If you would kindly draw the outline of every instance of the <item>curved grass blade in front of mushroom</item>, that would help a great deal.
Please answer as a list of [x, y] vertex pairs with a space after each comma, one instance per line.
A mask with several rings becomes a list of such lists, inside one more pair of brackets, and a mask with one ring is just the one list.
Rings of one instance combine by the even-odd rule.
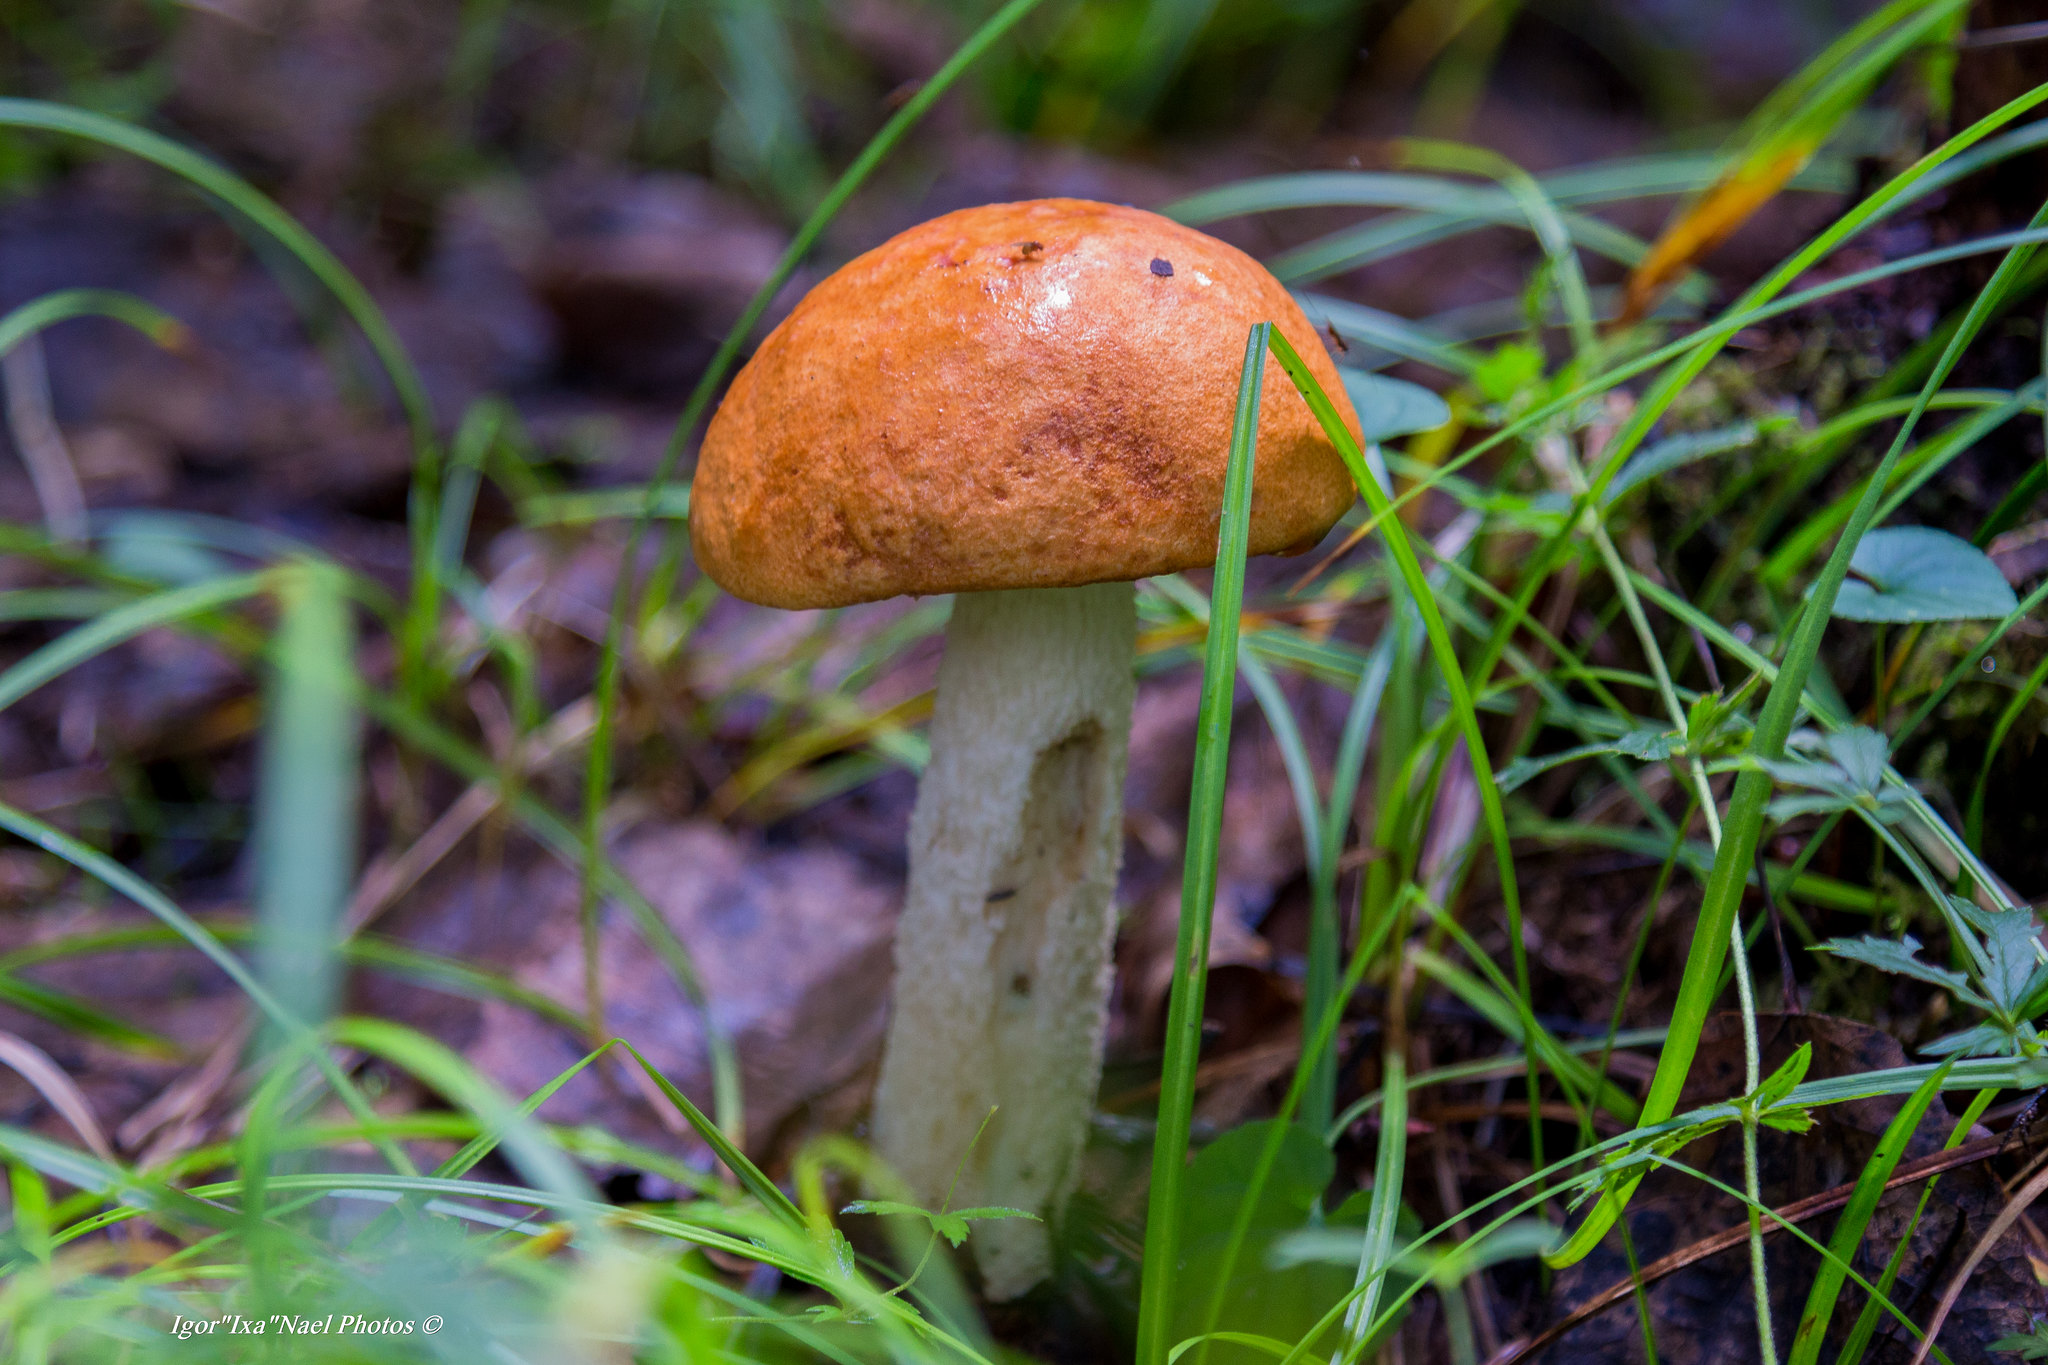
[[1170, 1346], [1171, 1302], [1178, 1257], [1181, 1177], [1186, 1163], [1200, 1045], [1210, 932], [1216, 893], [1223, 802], [1235, 695], [1240, 619], [1248, 541], [1259, 410], [1269, 339], [1278, 336], [1268, 322], [1249, 329], [1223, 491], [1198, 720], [1179, 921], [1165, 1041], [1142, 1264], [1136, 1358], [1140, 1365], [1166, 1365]]

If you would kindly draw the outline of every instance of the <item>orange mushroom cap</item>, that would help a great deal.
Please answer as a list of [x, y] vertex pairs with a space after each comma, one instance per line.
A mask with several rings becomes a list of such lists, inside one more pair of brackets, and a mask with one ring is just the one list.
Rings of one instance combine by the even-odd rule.
[[[693, 486], [690, 530], [698, 563], [723, 587], [746, 600], [784, 608], [837, 606], [895, 596], [1123, 581], [1212, 563], [1245, 337], [1253, 322], [1273, 322], [1303, 356], [1355, 435], [1359, 427], [1336, 369], [1300, 308], [1269, 272], [1236, 248], [1153, 213], [1082, 200], [1052, 199], [963, 209], [912, 228], [846, 265], [811, 290], [740, 372], [707, 430]], [[1292, 383], [1270, 358], [1260, 419], [1250, 536], [1253, 554], [1304, 549], [1317, 542], [1354, 499], [1348, 472]]]

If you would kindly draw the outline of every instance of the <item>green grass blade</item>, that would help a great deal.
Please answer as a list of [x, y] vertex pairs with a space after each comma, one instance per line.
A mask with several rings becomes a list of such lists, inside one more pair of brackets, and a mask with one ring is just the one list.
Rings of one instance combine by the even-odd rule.
[[808, 1226], [801, 1210], [729, 1138], [723, 1128], [702, 1112], [629, 1042], [612, 1040], [626, 1050], [684, 1118], [749, 1192], [782, 1221], [800, 1230]]
[[[637, 486], [534, 495], [523, 498], [517, 504], [519, 521], [526, 526], [562, 525], [577, 526], [636, 517], [645, 514], [649, 497], [644, 487]], [[687, 484], [672, 484], [658, 497], [652, 516], [664, 520], [687, 521], [691, 490]]]
[[[411, 515], [415, 573], [430, 570], [434, 514], [439, 494], [439, 448], [432, 405], [426, 387], [399, 338], [368, 291], [328, 248], [266, 195], [213, 160], [160, 135], [105, 115], [41, 100], [0, 98], [0, 127], [34, 129], [76, 137], [138, 157], [180, 177], [229, 208], [281, 245], [341, 306], [364, 337], [390, 381], [410, 427], [416, 452]], [[403, 666], [409, 674], [416, 668], [417, 660], [409, 656]]]
[[314, 561], [279, 570], [275, 576], [281, 616], [272, 655], [255, 817], [257, 964], [264, 983], [306, 1026], [317, 1027], [330, 1014], [337, 992], [340, 965], [335, 951], [341, 916], [355, 878], [360, 758], [352, 608], [340, 570]]
[[250, 221], [285, 248], [333, 295], [363, 334], [386, 371], [422, 449], [431, 449], [434, 437], [432, 410], [425, 386], [394, 331], [365, 288], [331, 252], [277, 204], [241, 178], [210, 159], [158, 134], [98, 113], [39, 100], [0, 97], [0, 126], [47, 131], [76, 137], [131, 154], [183, 178]]
[[1391, 313], [1327, 295], [1298, 292], [1294, 295], [1311, 321], [1334, 327], [1349, 341], [1361, 341], [1405, 359], [1417, 361], [1462, 378], [1474, 373], [1480, 362], [1479, 354], [1433, 333], [1421, 325]]
[[[1542, 1031], [1533, 1013], [1518, 891], [1503, 807], [1466, 675], [1430, 584], [1400, 518], [1392, 514], [1392, 499], [1365, 464], [1363, 453], [1310, 370], [1285, 337], [1276, 332], [1271, 343], [1275, 354], [1347, 466], [1373, 514], [1377, 530], [1404, 583], [1436, 659], [1459, 733], [1464, 737], [1484, 823], [1495, 852], [1517, 992], [1516, 1002], [1527, 1037], [1534, 1038]], [[1533, 1062], [1528, 1075], [1531, 1112], [1538, 1112]]]
[[1816, 1365], [1827, 1326], [1844, 1283], [1844, 1267], [1851, 1262], [1891, 1175], [1934, 1097], [1939, 1093], [1950, 1069], [1946, 1064], [1930, 1076], [1891, 1120], [1858, 1177], [1850, 1201], [1838, 1218], [1828, 1245], [1828, 1254], [1809, 1292], [1792, 1344], [1787, 1365]]
[[[371, 934], [360, 934], [337, 945], [336, 950], [349, 965], [404, 978], [474, 1000], [496, 1000], [528, 1011], [545, 1020], [572, 1030], [580, 1027], [580, 1016], [559, 1002], [508, 977], [459, 958], [444, 956]], [[67, 935], [32, 944], [0, 957], [0, 998], [34, 1011], [38, 1007], [24, 1002], [49, 989], [18, 975], [22, 969], [41, 963], [97, 954], [186, 945], [185, 937], [162, 925], [146, 925]], [[256, 931], [245, 924], [208, 920], [204, 926], [225, 944], [237, 945], [253, 941]], [[161, 1046], [172, 1056], [178, 1052], [176, 1045], [148, 1033], [107, 1034], [109, 1041], [125, 1037], [127, 1046]], [[92, 1008], [59, 993], [48, 993], [54, 1008], [92, 1012]], [[18, 990], [31, 992], [19, 1003], [8, 993]]]
[[185, 325], [170, 314], [140, 298], [117, 291], [94, 289], [70, 289], [49, 293], [17, 307], [0, 318], [0, 354], [4, 354], [27, 337], [61, 321], [86, 316], [106, 317], [129, 325], [161, 346], [173, 348], [183, 345], [190, 332]]
[[0, 973], [0, 1002], [49, 1021], [70, 1032], [97, 1041], [103, 1045], [157, 1058], [175, 1058], [181, 1055], [181, 1048], [166, 1036], [131, 1025], [74, 996], [9, 973]]
[[1361, 1355], [1370, 1339], [1386, 1274], [1394, 1259], [1394, 1239], [1399, 1217], [1404, 1179], [1408, 1108], [1404, 1058], [1391, 1048], [1383, 1054], [1383, 1083], [1380, 1128], [1366, 1229], [1356, 1277], [1357, 1294], [1345, 1316], [1347, 1340], [1340, 1359], [1347, 1365]]
[[1331, 856], [1321, 843], [1324, 826], [1322, 807], [1311, 760], [1290, 704], [1272, 672], [1257, 658], [1248, 639], [1241, 637], [1237, 665], [1265, 716], [1280, 752], [1303, 835], [1305, 860], [1312, 873]]
[[[1393, 663], [1392, 636], [1377, 641], [1360, 672], [1340, 737], [1319, 842], [1322, 859], [1311, 869], [1311, 920], [1308, 938], [1303, 1020], [1312, 1025], [1334, 1009], [1341, 1018], [1343, 996], [1338, 991], [1338, 961], [1342, 948], [1337, 903], [1339, 863], [1366, 757], [1366, 752]], [[1303, 1121], [1318, 1132], [1329, 1128], [1334, 1113], [1338, 1038], [1333, 1021], [1328, 1042], [1313, 1048], [1302, 1060], [1309, 1069], [1302, 1106]]]
[[336, 1042], [376, 1055], [425, 1083], [453, 1103], [475, 1115], [484, 1128], [493, 1133], [523, 1177], [539, 1189], [566, 1199], [595, 1199], [595, 1192], [586, 1178], [536, 1124], [465, 1060], [441, 1043], [404, 1026], [382, 1019], [352, 1017], [338, 1020], [331, 1034]]
[[270, 574], [258, 573], [209, 580], [145, 597], [112, 609], [38, 649], [0, 674], [0, 709], [4, 709], [79, 664], [146, 631], [215, 610], [263, 591], [270, 585]]
[[1139, 1365], [1163, 1365], [1170, 1348], [1171, 1301], [1179, 1254], [1180, 1188], [1188, 1150], [1214, 902], [1231, 728], [1259, 410], [1269, 340], [1279, 339], [1269, 323], [1259, 323], [1249, 330], [1225, 478], [1196, 740], [1180, 914], [1168, 1015], [1141, 1276], [1137, 1353]]

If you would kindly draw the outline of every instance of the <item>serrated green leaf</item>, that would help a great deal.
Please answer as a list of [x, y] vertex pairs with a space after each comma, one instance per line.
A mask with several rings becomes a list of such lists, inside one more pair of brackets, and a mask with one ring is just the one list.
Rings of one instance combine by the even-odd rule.
[[1005, 1206], [976, 1206], [953, 1211], [951, 1215], [970, 1222], [988, 1220], [1018, 1218], [1041, 1222], [1039, 1215], [1023, 1209]]
[[1819, 794], [1802, 794], [1774, 798], [1767, 806], [1766, 813], [1770, 819], [1780, 823], [1803, 815], [1828, 814], [1853, 809], [1854, 802], [1843, 796]]
[[1510, 792], [1547, 770], [1586, 758], [1604, 755], [1620, 755], [1644, 761], [1662, 761], [1681, 751], [1682, 739], [1675, 730], [1642, 727], [1612, 739], [1593, 742], [1550, 754], [1518, 759], [1500, 768], [1496, 774], [1496, 785], [1502, 793]]
[[1685, 742], [1687, 750], [1697, 754], [1716, 726], [1721, 711], [1721, 699], [1718, 692], [1710, 692], [1699, 695], [1688, 709], [1685, 731]]
[[928, 1219], [932, 1216], [929, 1211], [918, 1206], [898, 1201], [861, 1199], [850, 1202], [841, 1209], [841, 1213], [857, 1213], [875, 1215], [902, 1215]]
[[1771, 1111], [1759, 1116], [1758, 1122], [1767, 1127], [1796, 1134], [1807, 1132], [1815, 1126], [1817, 1120], [1811, 1110], [1802, 1106]]
[[2006, 1051], [2011, 1041], [2011, 1033], [1996, 1024], [1986, 1023], [1942, 1037], [1922, 1046], [1918, 1050], [1921, 1056], [1936, 1057], [1956, 1056], [1961, 1057], [1996, 1055]]
[[1860, 540], [1849, 564], [1850, 579], [1843, 583], [1832, 608], [1834, 617], [1867, 622], [1916, 622], [2002, 618], [2017, 608], [2017, 597], [1998, 569], [1984, 552], [1952, 534], [1928, 527], [1890, 527], [1870, 531]]
[[1988, 1348], [1993, 1351], [2018, 1353], [2021, 1359], [2027, 1361], [2048, 1360], [2048, 1324], [2037, 1320], [2029, 1333], [2009, 1335], [1991, 1342]]
[[1603, 504], [1611, 504], [1635, 487], [1679, 467], [1704, 458], [1753, 445], [1758, 439], [1760, 428], [1756, 423], [1744, 422], [1728, 428], [1673, 436], [1645, 449], [1635, 457], [1612, 479], [1602, 500]]
[[1889, 757], [1889, 742], [1883, 734], [1869, 727], [1850, 726], [1826, 735], [1820, 746], [1859, 791], [1874, 794], [1881, 790]]
[[2006, 1015], [2016, 1014], [2028, 1000], [2034, 975], [2044, 967], [2039, 941], [2041, 925], [2029, 908], [1987, 910], [1964, 898], [1952, 896], [1948, 898], [1954, 910], [1982, 933], [1989, 963], [1983, 984], [1987, 995]]
[[1922, 945], [1909, 934], [1896, 942], [1866, 936], [1854, 939], [1832, 939], [1818, 946], [1817, 950], [1875, 967], [1882, 971], [1912, 977], [1941, 987], [1982, 1008], [1989, 1008], [1989, 1002], [1971, 988], [1964, 974], [1923, 961], [1916, 955]]
[[1755, 1099], [1755, 1105], [1760, 1110], [1766, 1110], [1782, 1101], [1804, 1078], [1810, 1066], [1812, 1051], [1810, 1043], [1802, 1043], [1786, 1061], [1760, 1084]]

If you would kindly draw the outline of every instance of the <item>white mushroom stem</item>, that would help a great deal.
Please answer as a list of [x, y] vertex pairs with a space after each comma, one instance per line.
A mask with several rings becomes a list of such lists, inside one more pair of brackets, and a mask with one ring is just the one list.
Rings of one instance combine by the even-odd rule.
[[[1113, 896], [1121, 856], [1122, 792], [1132, 706], [1136, 608], [1130, 583], [961, 594], [948, 627], [930, 735], [931, 757], [911, 816], [909, 890], [897, 933], [893, 1012], [874, 1106], [877, 1149], [927, 1207], [1009, 1205], [1052, 1220], [1073, 1188], [1100, 1071], [1115, 924]], [[1047, 1224], [1006, 1218], [976, 1223], [972, 1244], [989, 1298], [1014, 1298], [1045, 1277], [1051, 1265]], [[997, 1112], [978, 1142], [975, 1135], [993, 1107]]]

